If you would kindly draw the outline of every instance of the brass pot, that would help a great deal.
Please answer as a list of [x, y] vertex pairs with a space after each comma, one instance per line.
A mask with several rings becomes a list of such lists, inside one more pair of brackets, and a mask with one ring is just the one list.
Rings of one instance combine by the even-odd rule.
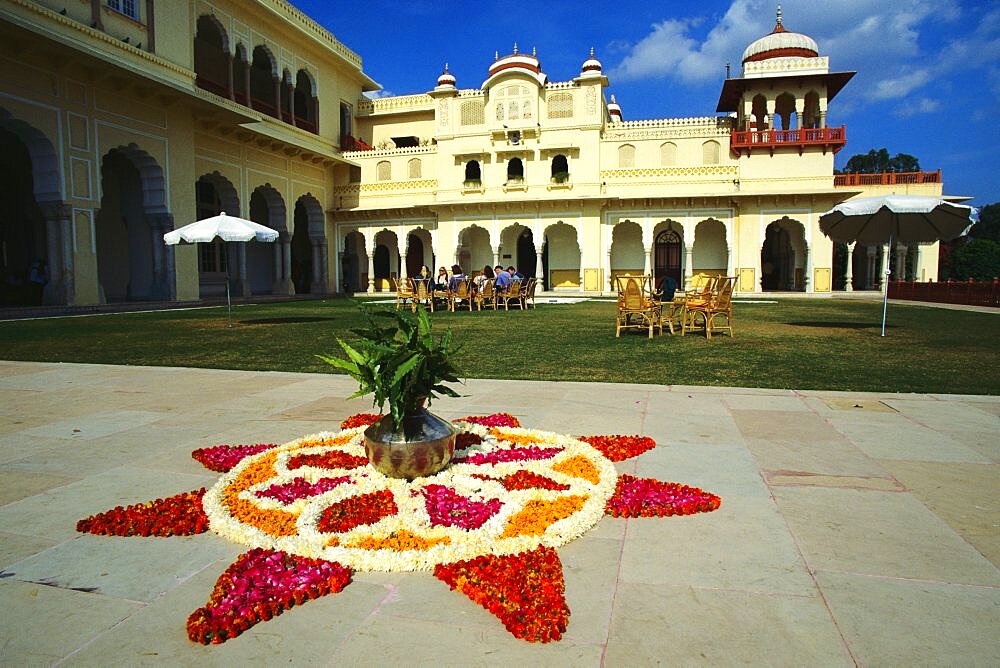
[[366, 453], [371, 465], [386, 476], [411, 480], [415, 478], [433, 475], [446, 467], [454, 456], [456, 431], [449, 422], [420, 407], [413, 414], [404, 416], [400, 429], [396, 429], [390, 413], [364, 431]]

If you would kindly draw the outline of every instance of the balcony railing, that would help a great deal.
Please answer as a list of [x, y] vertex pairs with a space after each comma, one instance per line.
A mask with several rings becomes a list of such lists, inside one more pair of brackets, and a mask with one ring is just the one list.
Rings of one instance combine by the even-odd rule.
[[834, 185], [838, 187], [849, 187], [883, 185], [928, 184], [936, 184], [941, 183], [941, 170], [929, 172], [922, 171], [916, 172], [896, 172], [839, 174], [834, 176]]
[[348, 134], [341, 135], [340, 142], [341, 151], [364, 151], [373, 150], [373, 147], [363, 141]]
[[745, 150], [747, 155], [751, 154], [753, 150], [767, 150], [772, 154], [777, 148], [797, 148], [801, 153], [806, 146], [818, 146], [836, 153], [846, 144], [846, 125], [838, 128], [812, 128], [789, 130], [766, 130], [732, 131], [730, 145], [732, 154], [741, 155]]

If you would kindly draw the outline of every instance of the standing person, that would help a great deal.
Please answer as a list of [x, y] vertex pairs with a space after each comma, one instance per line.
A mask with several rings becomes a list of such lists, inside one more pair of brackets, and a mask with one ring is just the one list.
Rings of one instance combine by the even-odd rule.
[[44, 260], [36, 260], [31, 266], [29, 273], [29, 281], [31, 305], [41, 305], [43, 301], [44, 286], [48, 283], [47, 268]]

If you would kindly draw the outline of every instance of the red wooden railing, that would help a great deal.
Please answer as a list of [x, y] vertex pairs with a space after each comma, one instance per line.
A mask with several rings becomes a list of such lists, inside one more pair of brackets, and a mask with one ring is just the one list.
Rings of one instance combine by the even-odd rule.
[[925, 282], [890, 281], [888, 288], [888, 297], [895, 299], [995, 307], [1000, 307], [1000, 279], [995, 278], [991, 281], [965, 281]]
[[213, 81], [202, 74], [198, 74], [196, 80], [196, 85], [201, 88], [208, 91], [224, 97], [228, 97], [228, 93], [227, 86], [223, 83]]
[[840, 150], [846, 143], [846, 125], [838, 128], [817, 128], [786, 130], [763, 130], [735, 131], [731, 132], [730, 148], [733, 153], [738, 154], [745, 148], [749, 154], [754, 149], [770, 149], [790, 147], [802, 148], [806, 146], [821, 146], [829, 148], [836, 152]]
[[877, 185], [920, 184], [927, 183], [941, 183], [941, 170], [930, 172], [921, 171], [917, 172], [886, 172], [870, 174], [861, 173], [839, 174], [834, 176], [834, 185], [840, 187], [847, 187]]
[[350, 135], [341, 135], [340, 145], [341, 147], [341, 151], [360, 151], [371, 150], [374, 148], [361, 140]]

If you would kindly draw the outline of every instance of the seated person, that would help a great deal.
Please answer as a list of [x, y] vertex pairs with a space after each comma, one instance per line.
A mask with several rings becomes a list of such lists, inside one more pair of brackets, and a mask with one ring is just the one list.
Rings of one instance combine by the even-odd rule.
[[426, 265], [422, 265], [418, 274], [418, 275], [414, 277], [414, 280], [420, 280], [429, 279], [432, 277], [431, 273], [429, 269]]
[[466, 280], [466, 277], [460, 265], [454, 264], [451, 269], [452, 275], [448, 282], [448, 290], [454, 292], [462, 282]]
[[482, 289], [482, 286], [489, 280], [494, 279], [495, 275], [493, 268], [488, 265], [486, 265], [481, 273], [475, 276], [473, 280], [476, 288], [478, 290]]
[[512, 282], [511, 275], [508, 271], [505, 271], [501, 265], [497, 265], [494, 269], [495, 273], [495, 286], [498, 291], [506, 291]]
[[673, 300], [677, 289], [676, 282], [672, 277], [668, 276], [660, 278], [658, 288], [654, 293], [654, 296], [659, 300], [663, 302], [669, 302]]
[[442, 290], [447, 290], [448, 284], [450, 277], [448, 272], [445, 267], [440, 267], [438, 271], [437, 277], [435, 281], [435, 289]]
[[510, 275], [512, 279], [524, 280], [524, 276], [516, 270], [514, 266], [508, 266], [507, 271]]

